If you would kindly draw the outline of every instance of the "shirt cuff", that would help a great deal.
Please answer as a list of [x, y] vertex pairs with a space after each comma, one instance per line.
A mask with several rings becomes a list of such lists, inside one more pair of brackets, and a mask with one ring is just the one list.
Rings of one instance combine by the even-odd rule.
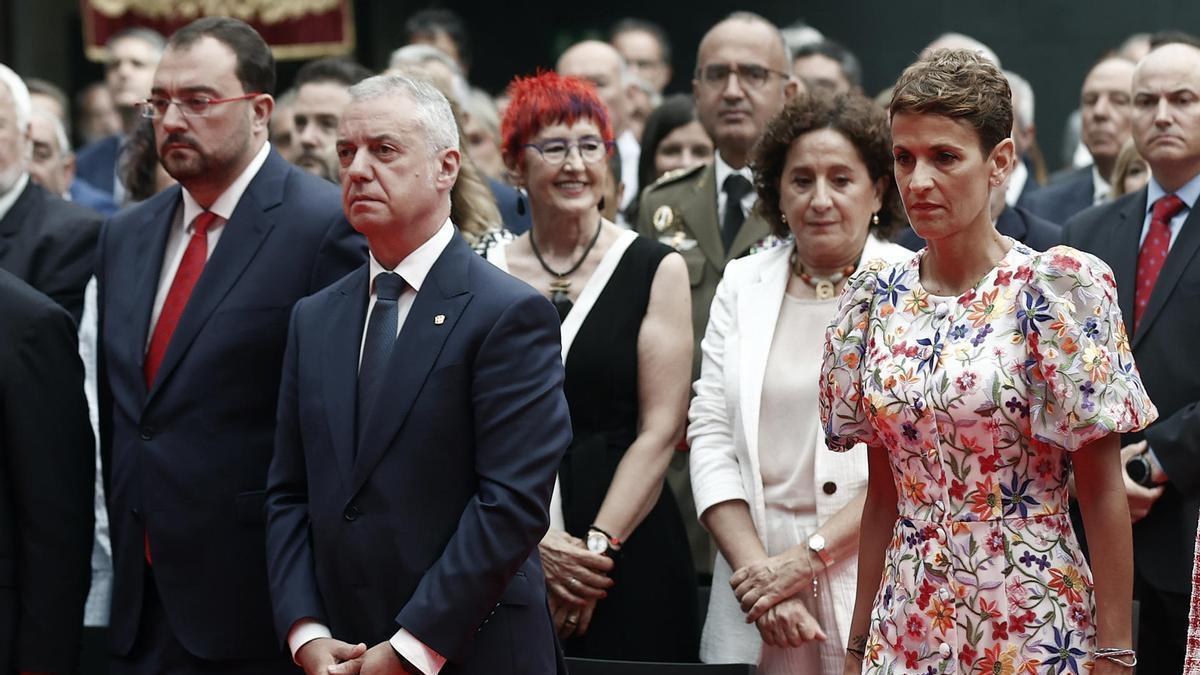
[[310, 617], [298, 619], [292, 626], [287, 637], [287, 641], [294, 663], [298, 651], [302, 646], [315, 639], [332, 637], [331, 632], [327, 626]]
[[447, 659], [428, 647], [408, 631], [402, 627], [389, 641], [392, 646], [402, 657], [426, 675], [437, 675], [445, 664]]

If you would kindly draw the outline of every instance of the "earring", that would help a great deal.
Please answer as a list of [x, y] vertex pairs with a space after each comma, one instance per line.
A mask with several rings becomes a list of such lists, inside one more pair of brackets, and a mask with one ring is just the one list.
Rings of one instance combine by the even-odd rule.
[[783, 224], [787, 224], [788, 222], [787, 217], [785, 213], [781, 213], [780, 215], [780, 219]]
[[526, 214], [525, 192], [524, 192], [523, 188], [518, 187], [517, 192], [516, 211], [518, 215], [523, 216]]
[[602, 212], [605, 210], [606, 203], [605, 199], [606, 198], [602, 196], [599, 201], [598, 204], [598, 210]]
[[877, 226], [880, 224], [880, 220], [877, 212], [873, 214], [871, 220], [871, 224]]

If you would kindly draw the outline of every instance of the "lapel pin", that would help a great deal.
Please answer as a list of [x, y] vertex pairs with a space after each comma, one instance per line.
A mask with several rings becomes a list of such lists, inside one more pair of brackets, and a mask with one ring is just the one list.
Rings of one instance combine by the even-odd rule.
[[444, 324], [446, 318], [444, 314], [439, 314], [434, 317], [434, 325], [440, 325]]

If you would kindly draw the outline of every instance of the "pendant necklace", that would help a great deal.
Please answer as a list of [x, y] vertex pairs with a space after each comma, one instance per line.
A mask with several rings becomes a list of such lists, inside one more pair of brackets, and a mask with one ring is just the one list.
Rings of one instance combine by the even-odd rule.
[[828, 277], [817, 277], [804, 270], [804, 265], [799, 261], [794, 248], [790, 258], [790, 265], [794, 274], [807, 284], [813, 288], [818, 299], [825, 300], [835, 297], [837, 285], [848, 277], [857, 269], [858, 261], [843, 268], [838, 272]]
[[587, 258], [599, 239], [602, 223], [598, 223], [595, 233], [580, 257], [566, 272], [559, 272], [550, 268], [544, 260], [537, 246], [534, 232], [530, 231], [530, 245], [535, 258], [541, 267], [548, 273], [557, 278], [549, 284], [551, 302], [559, 314], [560, 322], [564, 320], [573, 306], [573, 302], [569, 298], [569, 292], [571, 285], [571, 281], [568, 277], [578, 270], [582, 264]]

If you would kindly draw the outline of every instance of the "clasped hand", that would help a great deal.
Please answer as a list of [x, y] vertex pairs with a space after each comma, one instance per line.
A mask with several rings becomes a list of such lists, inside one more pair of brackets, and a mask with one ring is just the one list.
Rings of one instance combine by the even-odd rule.
[[296, 661], [303, 669], [306, 675], [408, 675], [410, 671], [406, 667], [389, 642], [382, 642], [368, 649], [364, 643], [352, 645], [333, 638], [317, 638], [304, 644], [296, 653]]
[[807, 591], [815, 570], [808, 559], [801, 560], [785, 553], [749, 564], [739, 569], [731, 576], [730, 583], [736, 597], [747, 617], [746, 622], [756, 624], [765, 644], [778, 647], [798, 647], [810, 640], [825, 640], [827, 636], [800, 599], [799, 593]]
[[606, 575], [613, 568], [613, 561], [609, 557], [588, 551], [583, 541], [560, 530], [550, 530], [543, 539], [539, 547], [549, 594], [548, 598], [556, 631], [561, 639], [585, 634], [598, 601], [604, 598], [614, 582]]

